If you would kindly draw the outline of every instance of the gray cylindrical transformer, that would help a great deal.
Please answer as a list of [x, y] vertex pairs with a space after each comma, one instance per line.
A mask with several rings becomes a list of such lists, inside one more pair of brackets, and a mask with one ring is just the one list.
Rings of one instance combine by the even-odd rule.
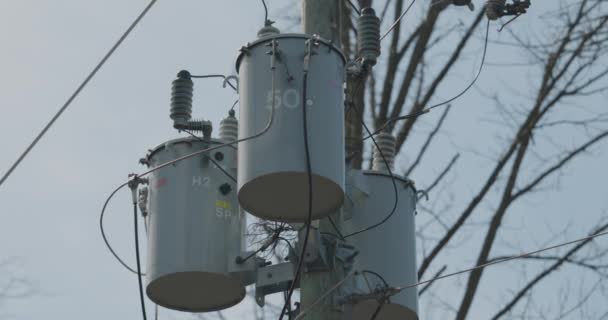
[[[349, 242], [355, 246], [359, 252], [355, 259], [355, 268], [363, 274], [353, 278], [354, 297], [364, 297], [353, 301], [352, 306], [352, 319], [370, 320], [378, 306], [377, 300], [368, 296], [371, 292], [386, 285], [393, 287], [417, 283], [415, 228], [414, 216], [416, 199], [416, 194], [411, 181], [395, 176], [398, 192], [398, 208], [388, 221], [377, 227], [350, 237]], [[349, 174], [349, 197], [353, 202], [349, 214], [345, 215], [344, 230], [349, 233], [359, 231], [376, 224], [386, 217], [394, 206], [395, 194], [390, 175], [382, 172], [353, 170]], [[390, 301], [384, 304], [376, 320], [418, 320], [418, 292], [416, 287], [406, 289], [397, 295], [390, 297]]]
[[[327, 41], [298, 34], [282, 34], [263, 38], [243, 48], [237, 62], [237, 70], [239, 74], [239, 94], [240, 108], [239, 139], [252, 136], [262, 131], [269, 124], [271, 106], [274, 98], [274, 115], [272, 124], [268, 131], [259, 137], [239, 144], [238, 153], [238, 198], [242, 207], [252, 214], [265, 219], [287, 222], [305, 222], [308, 216], [308, 184], [305, 149], [302, 105], [306, 104], [308, 136], [312, 172], [313, 196], [312, 219], [319, 219], [337, 210], [342, 205], [344, 194], [344, 101], [345, 59], [340, 50]], [[303, 101], [303, 79], [308, 40], [313, 41], [308, 74], [306, 102]], [[276, 54], [272, 57], [272, 44], [275, 40]], [[272, 58], [277, 69], [271, 70]], [[273, 75], [275, 86], [271, 86]]]
[[[235, 150], [228, 146], [195, 156], [155, 171], [150, 175], [149, 190], [149, 218], [147, 284], [146, 292], [149, 298], [161, 306], [172, 309], [191, 312], [213, 311], [227, 308], [240, 302], [245, 297], [245, 288], [238, 275], [229, 272], [229, 265], [243, 250], [242, 231], [245, 220], [239, 209], [236, 197], [236, 185], [208, 159], [211, 158], [231, 174], [236, 174], [234, 160]], [[148, 156], [148, 165], [152, 168], [164, 163], [219, 143], [219, 140], [203, 141], [187, 138], [168, 141], [152, 150]]]

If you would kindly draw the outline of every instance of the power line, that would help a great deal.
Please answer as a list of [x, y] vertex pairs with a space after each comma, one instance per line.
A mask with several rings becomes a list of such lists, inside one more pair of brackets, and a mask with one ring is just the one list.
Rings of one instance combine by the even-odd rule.
[[[303, 136], [305, 152], [308, 187], [308, 213], [304, 239], [301, 248], [302, 252], [301, 252], [296, 271], [294, 281], [292, 281], [288, 290], [286, 301], [282, 309], [279, 320], [282, 320], [288, 308], [290, 308], [290, 302], [300, 275], [309, 238], [312, 219], [313, 193], [311, 159], [310, 154], [308, 134], [307, 113], [307, 109], [306, 105], [307, 97], [308, 70], [305, 70], [303, 76], [302, 103], [302, 114]], [[313, 54], [310, 50], [307, 54]], [[310, 59], [308, 57], [304, 59]]]
[[111, 253], [121, 265], [134, 274], [139, 275], [139, 272], [127, 265], [118, 255], [112, 247], [109, 242], [105, 233], [103, 222], [105, 212], [106, 208], [110, 201], [117, 192], [129, 184], [129, 182], [125, 182], [116, 188], [109, 196], [106, 200], [102, 208], [100, 216], [99, 224], [102, 237], [106, 246]]
[[265, 26], [268, 22], [268, 8], [266, 4], [265, 0], [261, 0], [262, 3], [264, 8], [265, 13], [264, 20], [264, 24]]
[[358, 15], [361, 15], [360, 9], [358, 9], [358, 8], [351, 0], [347, 0], [348, 3], [352, 8]]
[[152, 0], [144, 9], [118, 40], [111, 48], [96, 66], [93, 70], [85, 79], [59, 110], [30, 144], [5, 174], [0, 181], [0, 187], [22, 161], [51, 127], [55, 122], [70, 105], [73, 101], [101, 68], [137, 25], [157, 1], [158, 0]]
[[396, 27], [399, 23], [402, 18], [407, 14], [413, 5], [416, 1], [417, 0], [413, 0], [411, 3], [401, 15], [396, 20], [382, 36], [380, 39], [380, 41], [381, 41], [391, 33]]
[[136, 259], [139, 293], [143, 319], [147, 320], [145, 305], [145, 301], [144, 296], [141, 269], [140, 253], [139, 242], [138, 221], [137, 208], [137, 202], [133, 200], [134, 216], [134, 231], [135, 239]]

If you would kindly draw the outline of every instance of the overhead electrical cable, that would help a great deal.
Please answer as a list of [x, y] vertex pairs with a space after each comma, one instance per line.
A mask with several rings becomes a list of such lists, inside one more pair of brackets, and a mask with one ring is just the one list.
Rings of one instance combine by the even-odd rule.
[[360, 8], [359, 10], [358, 7], [350, 0], [346, 0], [347, 2], [358, 15], [362, 15], [361, 14]]
[[143, 320], [147, 320], [145, 305], [144, 293], [142, 280], [141, 269], [140, 251], [139, 242], [138, 218], [137, 211], [137, 201], [133, 201], [134, 215], [134, 231], [135, 239], [136, 259], [139, 294], [142, 312]]
[[121, 265], [134, 274], [139, 275], [139, 272], [127, 265], [118, 255], [112, 247], [109, 242], [105, 232], [103, 221], [105, 213], [106, 208], [110, 201], [117, 192], [129, 184], [129, 182], [126, 182], [117, 187], [109, 196], [106, 200], [102, 208], [99, 221], [101, 234], [106, 246], [111, 253]]
[[269, 23], [268, 16], [268, 8], [266, 4], [265, 0], [261, 0], [261, 1], [263, 5], [265, 14], [264, 17], [264, 25], [267, 25], [268, 21]]
[[[313, 193], [312, 170], [308, 135], [307, 112], [306, 108], [307, 96], [307, 91], [308, 71], [306, 66], [305, 68], [303, 78], [302, 101], [302, 114], [303, 136], [305, 152], [308, 187], [308, 214], [306, 224], [304, 239], [301, 247], [301, 251], [294, 279], [291, 283], [288, 290], [286, 302], [283, 307], [279, 319], [282, 320], [287, 310], [290, 306], [291, 298], [295, 289], [296, 283], [298, 283], [304, 260], [304, 256], [307, 248], [312, 220]], [[311, 55], [311, 49], [309, 44], [309, 50], [308, 55]], [[309, 57], [304, 59], [309, 59]]]
[[490, 26], [490, 20], [488, 20], [485, 37], [482, 56], [481, 63], [477, 72], [475, 76], [469, 85], [462, 91], [455, 96], [449, 99], [442, 102], [423, 109], [417, 112], [389, 119], [379, 128], [364, 138], [363, 137], [363, 141], [368, 140], [371, 136], [376, 135], [381, 132], [385, 129], [391, 124], [397, 121], [418, 117], [431, 111], [431, 110], [441, 106], [446, 105], [456, 100], [461, 97], [472, 88], [479, 78], [482, 72], [484, 67], [487, 54], [488, 43]]
[[101, 68], [137, 25], [158, 0], [151, 0], [149, 3], [140, 14], [127, 29], [115, 44], [111, 48], [92, 71], [78, 87], [75, 91], [41, 131], [13, 164], [0, 180], [0, 187], [11, 174], [24, 159], [39, 141], [53, 125], [56, 121], [69, 106]]
[[[483, 264], [470, 268], [444, 275], [435, 277], [428, 280], [422, 281], [412, 284], [400, 287], [390, 288], [390, 295], [395, 295], [406, 289], [416, 287], [439, 280], [470, 272], [491, 266], [531, 256], [536, 254], [566, 246], [594, 239], [600, 237], [608, 235], [608, 230], [600, 233], [596, 233], [585, 237], [536, 250]], [[337, 289], [350, 277], [359, 273], [358, 271], [354, 270], [341, 280], [323, 294], [306, 309], [302, 310], [295, 320], [301, 319], [311, 311], [324, 299], [330, 294]]]
[[398, 18], [381, 37], [380, 40], [381, 41], [391, 33], [396, 27], [400, 22], [400, 21], [409, 11], [413, 5], [416, 1], [417, 0], [413, 0], [410, 4], [406, 9]]

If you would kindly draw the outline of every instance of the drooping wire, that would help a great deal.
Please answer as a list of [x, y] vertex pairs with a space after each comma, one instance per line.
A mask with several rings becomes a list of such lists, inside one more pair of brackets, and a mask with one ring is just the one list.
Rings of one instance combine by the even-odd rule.
[[[100, 227], [101, 234], [107, 248], [121, 265], [134, 274], [139, 275], [140, 273], [126, 264], [118, 255], [114, 250], [110, 244], [105, 233], [103, 222], [105, 212], [106, 208], [110, 201], [117, 192], [129, 184], [126, 182], [117, 187], [109, 196], [106, 200], [101, 211], [99, 223]], [[146, 274], [141, 274], [144, 275]]]
[[138, 279], [139, 293], [143, 319], [147, 320], [144, 295], [142, 279], [141, 272], [140, 249], [139, 244], [138, 219], [137, 210], [137, 202], [133, 202], [134, 214], [134, 229], [135, 239], [136, 259]]
[[351, 0], [347, 0], [348, 3], [357, 14], [357, 15], [361, 15], [361, 12], [359, 8], [358, 10], [358, 8]]
[[488, 42], [489, 38], [490, 20], [488, 20], [485, 37], [483, 50], [481, 62], [480, 66], [475, 76], [472, 81], [465, 89], [455, 96], [447, 100], [442, 102], [423, 109], [423, 110], [405, 115], [389, 119], [379, 128], [364, 138], [363, 137], [363, 141], [367, 140], [372, 136], [377, 134], [381, 132], [392, 123], [398, 121], [418, 117], [429, 112], [433, 109], [441, 106], [446, 105], [456, 100], [461, 97], [470, 90], [479, 78], [483, 70], [483, 69], [487, 55]]
[[363, 270], [360, 272], [366, 274], [364, 273], [370, 274], [374, 276], [380, 280], [383, 284], [385, 288], [388, 288], [389, 286], [388, 282], [379, 274], [376, 272], [369, 270]]
[[425, 109], [429, 110], [448, 104], [459, 98], [471, 89], [481, 75], [485, 63], [488, 44], [490, 24], [490, 20], [488, 20], [487, 24], [483, 50], [481, 62], [480, 66], [472, 82], [461, 92], [455, 96], [447, 100], [437, 104], [431, 106]]
[[24, 159], [39, 141], [53, 125], [62, 114], [66, 110], [85, 87], [117, 49], [158, 0], [151, 0], [149, 3], [139, 15], [100, 61], [92, 71], [78, 87], [75, 91], [41, 131], [25, 150], [13, 164], [0, 180], [0, 186], [4, 183], [11, 174]]
[[396, 27], [399, 23], [402, 18], [407, 14], [413, 5], [416, 1], [417, 0], [413, 0], [403, 13], [399, 16], [396, 20], [382, 36], [380, 39], [380, 41], [381, 41], [391, 33]]
[[290, 301], [301, 273], [305, 254], [308, 243], [312, 218], [313, 194], [312, 173], [311, 160], [308, 137], [307, 110], [306, 104], [307, 98], [307, 91], [308, 71], [305, 69], [303, 76], [302, 103], [302, 114], [303, 136], [305, 152], [307, 176], [308, 180], [308, 214], [306, 223], [305, 234], [302, 246], [301, 247], [301, 252], [296, 270], [294, 279], [291, 283], [288, 290], [286, 302], [283, 306], [279, 320], [282, 320], [289, 306]]
[[389, 214], [384, 218], [380, 221], [372, 225], [357, 231], [351, 233], [344, 236], [344, 238], [348, 238], [361, 233], [371, 230], [380, 226], [388, 221], [395, 213], [397, 209], [399, 200], [397, 184], [389, 163], [385, 157], [380, 147], [377, 143], [371, 131], [363, 119], [363, 115], [361, 115], [357, 107], [353, 105], [353, 109], [358, 113], [361, 119], [361, 123], [364, 128], [368, 134], [371, 138], [385, 165], [389, 175], [390, 176], [394, 191], [394, 203], [392, 208]]

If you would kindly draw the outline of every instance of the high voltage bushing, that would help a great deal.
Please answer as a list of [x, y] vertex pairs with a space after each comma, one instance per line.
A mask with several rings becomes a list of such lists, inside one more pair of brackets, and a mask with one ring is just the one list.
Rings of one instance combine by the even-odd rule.
[[[403, 284], [412, 284], [417, 282], [416, 260], [415, 217], [416, 192], [412, 181], [395, 175], [398, 195], [397, 209], [386, 222], [372, 229], [354, 235], [348, 239], [350, 244], [354, 245], [359, 252], [355, 260], [354, 269], [365, 273], [353, 278], [351, 284], [343, 293], [347, 301], [346, 318], [356, 320], [370, 320], [378, 307], [378, 300], [382, 298], [382, 289]], [[378, 223], [391, 212], [395, 199], [394, 187], [385, 165], [378, 167], [374, 161], [377, 170], [368, 171], [350, 170], [348, 177], [348, 196], [352, 203], [343, 213], [344, 220], [343, 231], [349, 233], [359, 231]], [[390, 298], [384, 305], [375, 320], [418, 320], [418, 292], [416, 287], [406, 289]], [[388, 143], [381, 146], [382, 150], [390, 153], [390, 147]], [[375, 273], [364, 274], [368, 271]], [[394, 154], [394, 143], [392, 149]]]
[[[313, 198], [312, 219], [319, 219], [332, 213], [342, 205], [344, 194], [344, 104], [345, 58], [339, 49], [326, 40], [301, 34], [271, 34], [243, 47], [236, 63], [240, 86], [239, 95], [240, 110], [239, 123], [239, 138], [249, 137], [262, 131], [268, 124], [274, 99], [274, 118], [267, 132], [256, 138], [239, 144], [238, 153], [238, 198], [242, 207], [251, 214], [268, 220], [290, 222], [305, 222], [308, 216], [308, 181], [304, 143], [303, 106], [307, 108], [308, 135], [312, 172]], [[306, 58], [309, 62], [306, 102], [303, 97], [303, 80]], [[312, 54], [307, 54], [309, 42], [312, 48]], [[274, 61], [275, 71], [271, 67], [271, 61]], [[272, 85], [273, 74], [274, 74], [274, 89]]]
[[372, 170], [378, 171], [387, 172], [387, 162], [392, 171], [396, 151], [395, 148], [395, 139], [393, 135], [389, 133], [383, 132], [376, 135], [374, 139], [378, 147], [374, 145], [373, 159], [372, 164]]
[[[232, 175], [236, 174], [235, 150], [227, 146], [210, 152], [201, 154], [165, 167], [150, 174], [148, 201], [149, 220], [147, 282], [146, 292], [149, 298], [157, 304], [170, 309], [192, 312], [202, 312], [219, 310], [235, 305], [245, 297], [245, 286], [253, 282], [250, 265], [236, 265], [235, 257], [242, 253], [245, 218], [238, 206], [235, 183], [216, 167], [210, 158]], [[148, 154], [146, 163], [150, 168], [223, 142], [215, 139], [203, 141], [192, 138], [183, 138], [169, 141], [155, 148]]]
[[235, 113], [233, 109], [229, 111], [229, 116], [220, 121], [220, 139], [225, 142], [235, 142], [238, 138], [238, 121], [235, 117]]
[[170, 113], [170, 118], [174, 120], [174, 126], [176, 129], [190, 120], [192, 116], [193, 88], [193, 82], [188, 71], [183, 70], [179, 72], [177, 76], [178, 78], [172, 82], [171, 106]]
[[375, 65], [381, 52], [380, 39], [380, 20], [376, 15], [374, 9], [368, 7], [363, 9], [357, 21], [358, 55], [362, 59], [362, 63], [365, 68], [370, 68]]
[[204, 137], [209, 138], [212, 130], [211, 122], [199, 120], [191, 120], [192, 116], [193, 88], [193, 83], [191, 79], [191, 74], [185, 70], [181, 70], [177, 76], [178, 78], [172, 82], [170, 118], [174, 120], [174, 128], [181, 130], [199, 131], [203, 133]]

